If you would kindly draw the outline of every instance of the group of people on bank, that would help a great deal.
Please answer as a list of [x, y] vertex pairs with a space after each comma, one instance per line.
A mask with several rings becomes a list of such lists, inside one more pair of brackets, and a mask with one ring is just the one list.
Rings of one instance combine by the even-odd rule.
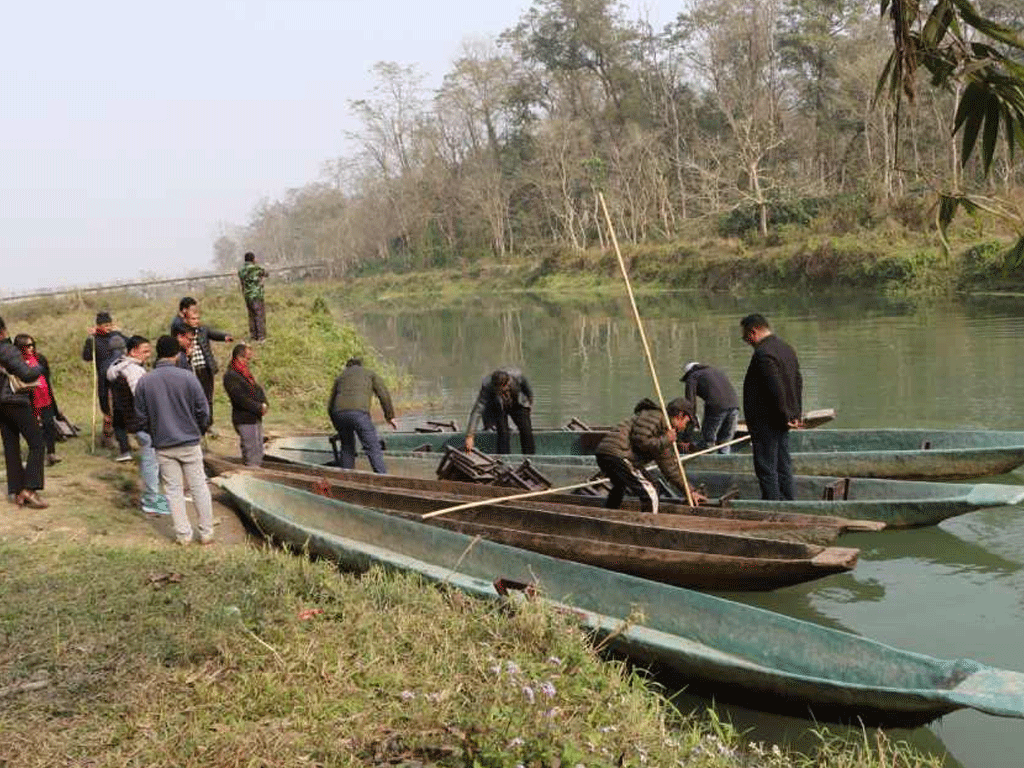
[[[133, 461], [130, 436], [139, 447], [139, 467], [143, 488], [141, 507], [145, 513], [171, 515], [178, 543], [193, 541], [193, 531], [184, 507], [186, 485], [198, 514], [198, 541], [207, 543], [213, 539], [212, 505], [204, 471], [201, 442], [213, 425], [212, 401], [218, 364], [210, 342], [233, 342], [233, 335], [202, 324], [198, 300], [183, 296], [167, 331], [153, 343], [146, 336], [119, 331], [109, 312], [98, 312], [82, 348], [82, 359], [95, 366], [96, 398], [103, 420], [102, 444], [117, 448], [115, 462]], [[55, 420], [59, 415], [46, 358], [36, 352], [33, 337], [20, 333], [12, 340], [0, 319], [0, 367], [5, 375], [0, 382], [0, 429], [4, 445], [9, 501], [21, 507], [44, 508], [50, 505], [39, 495], [44, 486], [43, 464], [60, 461], [54, 452]], [[263, 458], [262, 418], [268, 409], [266, 394], [249, 369], [254, 347], [242, 342], [234, 346], [223, 383], [232, 407], [232, 423], [238, 435], [244, 462], [257, 466]], [[248, 252], [238, 273], [249, 316], [251, 341], [266, 338], [262, 283], [267, 273]], [[21, 439], [29, 446], [26, 461], [22, 464]], [[147, 367], [155, 349], [156, 359], [151, 370]]]
[[[194, 533], [185, 510], [186, 486], [198, 511], [198, 541], [205, 543], [213, 539], [212, 507], [204, 470], [201, 443], [213, 425], [213, 396], [218, 364], [210, 342], [234, 342], [232, 334], [203, 325], [197, 299], [183, 296], [167, 332], [153, 343], [142, 335], [128, 335], [119, 330], [108, 312], [99, 312], [82, 350], [82, 358], [95, 364], [97, 401], [103, 416], [103, 441], [117, 450], [115, 461], [132, 461], [130, 437], [138, 444], [143, 512], [171, 515], [177, 541], [191, 542]], [[612, 484], [606, 506], [618, 508], [626, 491], [639, 497], [644, 510], [657, 511], [658, 493], [646, 466], [653, 461], [667, 481], [689, 496], [677, 452], [719, 446], [728, 453], [739, 422], [740, 399], [724, 371], [692, 360], [682, 369], [685, 393], [662, 408], [647, 398], [602, 439], [596, 450], [596, 463]], [[740, 321], [742, 339], [754, 348], [744, 381], [742, 406], [752, 446], [754, 468], [764, 499], [793, 499], [793, 481], [788, 432], [801, 425], [802, 381], [796, 351], [773, 333], [765, 317], [752, 313]], [[42, 509], [43, 464], [56, 464], [54, 423], [59, 414], [46, 359], [36, 351], [33, 337], [22, 333], [11, 340], [0, 318], [0, 365], [7, 375], [0, 383], [0, 425], [5, 451], [9, 502]], [[379, 401], [386, 421], [396, 429], [394, 406], [383, 379], [352, 357], [334, 381], [327, 406], [329, 418], [339, 437], [341, 467], [354, 468], [358, 437], [375, 473], [386, 472], [381, 443], [370, 415], [373, 397]], [[464, 447], [473, 450], [477, 428], [496, 430], [498, 454], [511, 452], [511, 424], [518, 430], [522, 453], [536, 453], [531, 417], [534, 393], [521, 370], [505, 366], [484, 377], [468, 418]], [[234, 345], [223, 381], [245, 465], [260, 466], [263, 458], [263, 418], [270, 407], [265, 393], [251, 371], [254, 347], [243, 342]], [[239, 274], [250, 318], [252, 340], [265, 338], [261, 282], [266, 273], [249, 253]], [[697, 427], [696, 400], [704, 400], [703, 419]], [[28, 444], [28, 460], [21, 462], [20, 438]], [[147, 366], [154, 351], [157, 358], [151, 370]], [[258, 296], [246, 278], [259, 284]]]

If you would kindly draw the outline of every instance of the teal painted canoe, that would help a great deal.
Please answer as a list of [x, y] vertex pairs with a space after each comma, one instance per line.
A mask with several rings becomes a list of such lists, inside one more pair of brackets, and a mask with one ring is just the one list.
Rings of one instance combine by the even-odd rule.
[[[970, 484], [850, 477], [799, 475], [795, 477], [796, 500], [792, 501], [765, 501], [761, 499], [756, 477], [748, 472], [731, 473], [706, 471], [699, 456], [686, 466], [690, 482], [713, 500], [735, 493], [728, 503], [734, 509], [821, 515], [882, 522], [892, 529], [936, 524], [947, 518], [984, 508], [1014, 505], [1024, 501], [1024, 486], [983, 483]], [[326, 437], [277, 438], [268, 447], [268, 454], [281, 460], [321, 466], [334, 461]], [[588, 479], [597, 471], [588, 459], [578, 458], [572, 462], [549, 456], [532, 456], [531, 465], [557, 487]], [[441, 454], [431, 453], [388, 454], [389, 472], [419, 477], [435, 477]], [[523, 457], [507, 457], [510, 465], [515, 466]]]
[[774, 709], [791, 708], [820, 719], [859, 718], [865, 722], [892, 725], [923, 723], [960, 708], [972, 708], [993, 715], [1024, 718], [1024, 675], [964, 659], [944, 660], [893, 648], [872, 640], [704, 594], [498, 544], [440, 528], [402, 519], [238, 473], [216, 480], [266, 535], [297, 550], [335, 560], [345, 569], [363, 571], [375, 566], [417, 573], [427, 580], [491, 600], [499, 597], [498, 589], [510, 584], [533, 585], [544, 598], [575, 616], [612, 650], [671, 674], [694, 689], [709, 690], [722, 699], [743, 695], [747, 703]]
[[[1024, 464], [1024, 432], [976, 430], [879, 429], [836, 430], [834, 429], [794, 430], [789, 438], [794, 474], [905, 479], [955, 480], [1002, 474]], [[590, 465], [592, 455], [604, 433], [542, 430], [535, 433], [538, 461]], [[463, 433], [389, 433], [382, 436], [387, 452], [397, 456], [411, 452], [442, 451], [448, 445], [460, 447], [465, 443]], [[751, 471], [752, 463], [748, 445], [740, 445], [737, 452], [730, 454], [711, 454], [695, 457], [689, 467], [695, 470], [734, 473]], [[315, 451], [331, 460], [333, 456], [327, 435], [288, 439], [288, 444], [278, 442], [276, 447], [285, 450]], [[486, 453], [494, 452], [496, 435], [486, 431], [477, 435], [475, 447]], [[513, 452], [519, 450], [517, 435], [512, 434]], [[513, 462], [523, 458], [514, 452], [508, 459]]]

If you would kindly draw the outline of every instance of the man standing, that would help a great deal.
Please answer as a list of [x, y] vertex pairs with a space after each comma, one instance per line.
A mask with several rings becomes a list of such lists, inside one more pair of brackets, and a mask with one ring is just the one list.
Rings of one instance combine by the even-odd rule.
[[113, 424], [134, 435], [140, 449], [139, 469], [144, 488], [141, 504], [144, 513], [167, 515], [171, 512], [167, 500], [159, 491], [159, 471], [157, 458], [152, 439], [135, 407], [135, 395], [138, 383], [146, 374], [146, 366], [151, 354], [151, 343], [144, 337], [136, 335], [128, 339], [126, 354], [109, 366], [107, 376], [112, 394]]
[[212, 402], [214, 386], [214, 377], [218, 369], [217, 361], [210, 344], [210, 340], [229, 342], [233, 341], [233, 337], [227, 333], [201, 324], [198, 302], [194, 298], [186, 296], [179, 303], [179, 312], [172, 321], [169, 332], [173, 337], [181, 332], [194, 331], [194, 338], [191, 345], [187, 350], [189, 365], [199, 380], [210, 406], [211, 426], [213, 422], [213, 407]]
[[[685, 384], [685, 398], [696, 406], [696, 398], [700, 397], [704, 402], [704, 417], [701, 424], [701, 449], [732, 441], [738, 424], [739, 404], [737, 394], [724, 371], [692, 360], [684, 366], [683, 377], [679, 380]], [[720, 449], [719, 453], [731, 453], [731, 447], [727, 446]]]
[[248, 313], [250, 338], [254, 341], [266, 339], [264, 295], [263, 280], [268, 274], [266, 270], [255, 263], [256, 258], [253, 252], [246, 252], [244, 256], [244, 262], [238, 273]]
[[682, 398], [676, 398], [665, 407], [671, 424], [666, 425], [664, 416], [657, 404], [646, 398], [638, 403], [632, 416], [607, 433], [596, 449], [596, 463], [612, 484], [605, 504], [605, 508], [618, 509], [627, 490], [640, 499], [641, 511], [658, 513], [658, 491], [644, 468], [649, 461], [656, 462], [663, 476], [685, 494], [686, 488], [673, 446], [677, 433], [685, 430], [693, 416], [693, 403]]
[[[94, 362], [96, 373], [97, 398], [103, 418], [103, 440], [105, 447], [112, 447], [114, 432], [112, 426], [112, 420], [106, 371], [111, 361], [117, 356], [111, 349], [112, 343], [119, 345], [122, 351], [127, 338], [114, 325], [111, 315], [105, 311], [97, 312], [94, 327], [89, 329], [82, 351], [82, 361]], [[127, 451], [124, 444], [119, 444], [121, 456]]]
[[397, 429], [394, 419], [395, 415], [390, 395], [382, 379], [375, 373], [364, 368], [359, 358], [351, 358], [346, 363], [346, 368], [335, 380], [328, 404], [329, 416], [340, 438], [341, 468], [352, 469], [355, 465], [355, 437], [357, 433], [374, 472], [380, 474], [386, 473], [379, 436], [369, 414], [374, 394], [377, 398], [383, 410], [385, 419], [393, 429]]
[[263, 457], [263, 417], [269, 408], [263, 388], [256, 381], [249, 367], [253, 354], [253, 348], [245, 344], [238, 344], [233, 349], [231, 362], [223, 378], [223, 385], [232, 406], [232, 423], [239, 437], [242, 457], [245, 466], [261, 466]]
[[161, 336], [157, 343], [157, 361], [153, 370], [138, 381], [135, 391], [135, 407], [147, 433], [151, 436], [171, 513], [177, 543], [185, 545], [192, 541], [193, 532], [185, 507], [183, 480], [187, 484], [197, 510], [199, 542], [209, 544], [214, 538], [211, 495], [207, 486], [200, 443], [209, 422], [209, 409], [205, 395], [196, 376], [176, 366], [180, 349], [178, 341], [170, 336]]
[[765, 500], [793, 500], [794, 494], [791, 457], [789, 451], [789, 430], [799, 427], [802, 410], [802, 380], [797, 356], [792, 347], [774, 335], [765, 317], [759, 314], [751, 314], [740, 321], [743, 340], [755, 348], [744, 379], [743, 394], [744, 417], [751, 437], [755, 471]]
[[535, 445], [531, 417], [533, 398], [532, 389], [522, 372], [515, 368], [504, 368], [496, 370], [482, 380], [477, 399], [469, 415], [466, 432], [465, 446], [468, 451], [473, 448], [477, 420], [482, 421], [483, 429], [495, 428], [497, 432], [497, 454], [507, 454], [511, 453], [509, 419], [514, 423], [519, 432], [521, 452], [525, 454], [535, 454]]

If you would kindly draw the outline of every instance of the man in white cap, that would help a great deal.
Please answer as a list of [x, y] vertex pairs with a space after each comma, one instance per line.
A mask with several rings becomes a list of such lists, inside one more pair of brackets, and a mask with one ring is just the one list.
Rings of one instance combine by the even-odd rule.
[[[733, 439], [737, 427], [739, 411], [739, 402], [737, 394], [725, 373], [719, 369], [692, 360], [685, 365], [681, 382], [685, 383], [685, 398], [696, 406], [696, 396], [704, 400], [704, 412], [701, 424], [701, 449], [726, 443]], [[724, 446], [719, 453], [731, 453], [731, 446]]]

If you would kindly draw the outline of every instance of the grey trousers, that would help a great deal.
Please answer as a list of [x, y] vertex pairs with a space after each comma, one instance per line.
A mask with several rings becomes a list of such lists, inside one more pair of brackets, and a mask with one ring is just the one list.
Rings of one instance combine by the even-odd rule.
[[212, 500], [206, 480], [202, 451], [198, 444], [156, 449], [156, 453], [161, 477], [171, 513], [176, 538], [179, 542], [186, 543], [192, 540], [193, 532], [187, 513], [184, 500], [183, 479], [187, 485], [197, 511], [199, 539], [204, 542], [212, 540], [214, 534], [213, 527]]
[[245, 466], [253, 466], [257, 467], [262, 466], [264, 438], [262, 421], [254, 424], [234, 424], [235, 431], [239, 436], [242, 459]]

